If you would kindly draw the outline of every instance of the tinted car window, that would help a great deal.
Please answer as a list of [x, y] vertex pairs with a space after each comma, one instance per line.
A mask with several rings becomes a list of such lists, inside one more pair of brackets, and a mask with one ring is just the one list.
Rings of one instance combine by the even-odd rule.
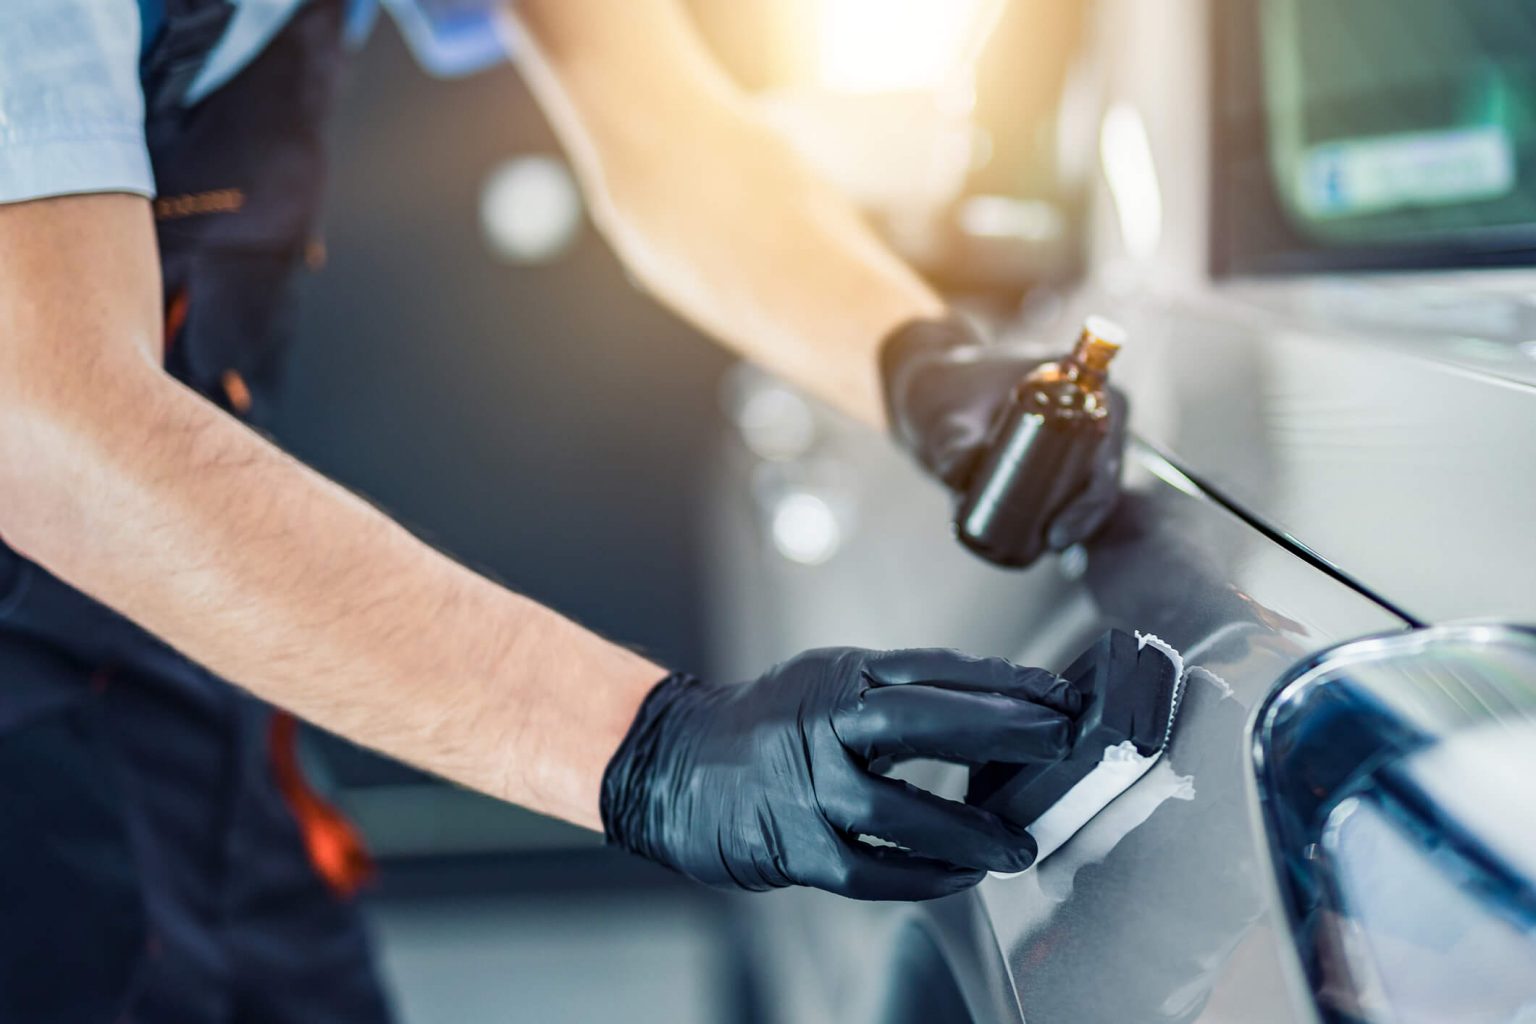
[[1216, 250], [1218, 271], [1251, 272], [1528, 262], [1536, 255], [1536, 4], [1520, 0], [1221, 0], [1216, 9]]

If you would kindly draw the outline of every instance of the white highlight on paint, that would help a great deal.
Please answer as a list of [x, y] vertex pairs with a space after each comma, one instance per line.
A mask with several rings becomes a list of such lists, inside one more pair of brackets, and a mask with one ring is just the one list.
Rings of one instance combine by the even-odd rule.
[[1155, 258], [1162, 234], [1164, 212], [1160, 183], [1145, 123], [1136, 107], [1122, 101], [1112, 106], [1101, 124], [1100, 157], [1106, 180], [1117, 215], [1126, 252], [1134, 260], [1144, 262]]
[[1196, 497], [1204, 497], [1203, 491], [1195, 482], [1170, 462], [1150, 449], [1143, 447], [1138, 452], [1138, 458], [1154, 476], [1185, 494]]
[[[1035, 839], [1037, 846], [1036, 865], [1046, 859], [1121, 794], [1125, 792], [1148, 772], [1157, 761], [1158, 755], [1141, 755], [1129, 740], [1105, 750], [1100, 764], [1030, 825], [1028, 831]], [[996, 877], [1012, 877], [1005, 873]]]
[[777, 502], [772, 511], [771, 533], [776, 549], [788, 560], [805, 565], [819, 565], [830, 559], [841, 545], [842, 532], [835, 513], [827, 501], [817, 495], [801, 491], [787, 494]]
[[580, 192], [566, 164], [556, 157], [545, 155], [526, 155], [509, 159], [494, 170], [483, 185], [480, 207], [481, 223], [488, 245], [500, 257], [511, 262], [527, 264], [547, 262], [564, 253], [576, 239], [582, 223], [583, 204]]
[[1084, 830], [1075, 842], [1058, 852], [1037, 874], [1038, 884], [1043, 894], [1059, 902], [1064, 901], [1070, 896], [1076, 874], [1082, 867], [1103, 861], [1126, 836], [1146, 822], [1168, 800], [1193, 800], [1196, 795], [1193, 777], [1177, 774], [1168, 762], [1159, 759], [1134, 786], [1113, 801], [1093, 819], [1093, 827]]

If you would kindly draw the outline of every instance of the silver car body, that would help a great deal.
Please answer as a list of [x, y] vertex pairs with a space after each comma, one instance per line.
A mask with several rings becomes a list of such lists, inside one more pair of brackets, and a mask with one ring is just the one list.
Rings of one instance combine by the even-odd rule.
[[[1087, 68], [1064, 119], [1064, 143], [1090, 148], [1098, 159], [1087, 219], [1087, 271], [1080, 284], [1006, 325], [1009, 341], [1056, 353], [1090, 311], [1121, 319], [1133, 337], [1114, 375], [1133, 400], [1133, 442], [1123, 509], [1111, 531], [1084, 550], [1012, 574], [983, 565], [950, 540], [946, 497], [878, 439], [818, 411], [821, 442], [798, 466], [762, 463], [742, 447], [723, 452], [714, 574], [721, 674], [740, 674], [811, 645], [952, 646], [1059, 669], [1107, 627], [1148, 630], [1179, 648], [1194, 672], [1167, 759], [1036, 870], [930, 906], [862, 906], [803, 891], [751, 901], [773, 1018], [788, 1021], [1295, 1021], [1314, 1017], [1254, 814], [1248, 722], [1293, 667], [1346, 640], [1465, 620], [1536, 623], [1536, 273], [1524, 270], [1217, 279], [1210, 273], [1210, 9], [1206, 0], [1104, 0], [1096, 8]], [[843, 526], [842, 548], [823, 565], [795, 565], [772, 552], [759, 497], [788, 480], [814, 480]]]

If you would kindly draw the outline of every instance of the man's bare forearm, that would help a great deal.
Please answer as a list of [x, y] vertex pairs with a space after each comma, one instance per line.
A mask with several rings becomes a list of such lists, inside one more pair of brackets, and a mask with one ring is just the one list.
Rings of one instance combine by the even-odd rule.
[[[464, 568], [422, 543], [364, 502], [309, 470], [163, 373], [144, 346], [82, 337], [113, 331], [111, 310], [51, 309], [44, 302], [4, 302], [6, 380], [0, 418], [0, 535], [68, 582], [124, 613], [214, 672], [345, 736], [474, 788], [590, 826], [597, 826], [600, 775], [645, 693], [663, 674], [660, 668]], [[48, 285], [12, 262], [6, 281], [26, 295], [47, 295]], [[133, 318], [123, 317], [114, 329], [132, 334]]]
[[657, 297], [719, 341], [869, 424], [885, 422], [876, 364], [879, 344], [892, 329], [912, 318], [943, 314], [943, 301], [883, 245], [845, 198], [810, 172], [781, 138], [755, 115], [745, 97], [711, 62], [677, 1], [519, 0], [514, 23], [521, 34], [520, 66], [578, 166], [600, 225], [628, 267]]

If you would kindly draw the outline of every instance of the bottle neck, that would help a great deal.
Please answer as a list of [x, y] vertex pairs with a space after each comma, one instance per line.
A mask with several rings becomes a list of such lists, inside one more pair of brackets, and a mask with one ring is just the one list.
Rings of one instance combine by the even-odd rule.
[[1085, 394], [1101, 394], [1107, 389], [1107, 378], [1105, 374], [1099, 373], [1077, 366], [1073, 364], [1069, 371], [1069, 379], [1076, 389]]
[[1079, 341], [1067, 362], [1081, 382], [1092, 387], [1102, 387], [1107, 377], [1109, 367], [1118, 351], [1118, 346], [1086, 332]]

